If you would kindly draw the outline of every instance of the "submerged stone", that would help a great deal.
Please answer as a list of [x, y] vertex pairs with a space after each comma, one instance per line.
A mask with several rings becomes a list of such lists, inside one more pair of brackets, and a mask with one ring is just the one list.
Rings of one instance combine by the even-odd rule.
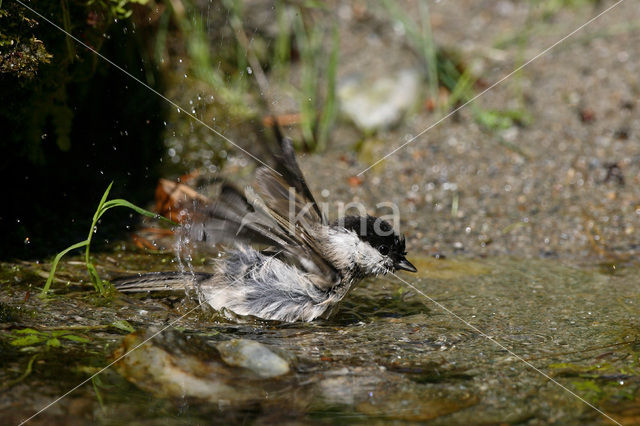
[[174, 330], [168, 330], [156, 335], [155, 331], [151, 329], [144, 332], [132, 333], [125, 337], [121, 345], [113, 354], [118, 372], [128, 380], [139, 387], [160, 397], [179, 398], [193, 398], [206, 401], [229, 404], [246, 403], [264, 398], [271, 385], [262, 379], [280, 375], [289, 371], [289, 365], [285, 360], [260, 343], [244, 340], [239, 340], [219, 343], [220, 352], [206, 340], [192, 335], [186, 335]]
[[254, 341], [243, 339], [234, 339], [232, 340], [218, 343], [216, 347], [220, 353], [224, 362], [232, 366], [247, 368], [263, 378], [267, 378], [279, 376], [288, 373], [290, 369], [287, 361], [275, 353], [265, 345]]

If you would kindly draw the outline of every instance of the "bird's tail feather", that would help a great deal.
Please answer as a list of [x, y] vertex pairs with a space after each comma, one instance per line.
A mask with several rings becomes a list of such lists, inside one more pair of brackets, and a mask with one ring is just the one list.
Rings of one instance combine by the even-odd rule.
[[137, 292], [164, 291], [182, 291], [193, 288], [201, 282], [212, 277], [212, 274], [197, 272], [189, 273], [177, 272], [159, 272], [142, 274], [114, 279], [112, 282], [119, 291], [128, 293]]

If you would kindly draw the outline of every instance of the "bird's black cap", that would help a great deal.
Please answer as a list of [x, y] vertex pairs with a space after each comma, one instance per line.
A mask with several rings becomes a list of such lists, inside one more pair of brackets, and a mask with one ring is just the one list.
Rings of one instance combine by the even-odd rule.
[[398, 235], [387, 221], [376, 217], [367, 215], [368, 216], [347, 216], [336, 221], [333, 225], [343, 227], [354, 232], [359, 236], [361, 240], [366, 241], [384, 255], [388, 255], [394, 262], [395, 269], [413, 272], [417, 272], [417, 270], [405, 257], [406, 253], [405, 248], [405, 240], [404, 236]]

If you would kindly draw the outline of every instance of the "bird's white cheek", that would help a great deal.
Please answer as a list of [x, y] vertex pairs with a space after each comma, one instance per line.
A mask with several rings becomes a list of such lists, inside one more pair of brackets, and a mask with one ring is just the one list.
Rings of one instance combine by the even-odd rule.
[[394, 263], [392, 259], [387, 257], [385, 260], [384, 265], [385, 270], [384, 272], [385, 274], [390, 271], [393, 271], [394, 267]]
[[376, 275], [382, 273], [385, 268], [385, 260], [383, 256], [375, 249], [368, 244], [364, 243], [360, 243], [358, 246], [358, 262], [363, 270], [368, 274]]

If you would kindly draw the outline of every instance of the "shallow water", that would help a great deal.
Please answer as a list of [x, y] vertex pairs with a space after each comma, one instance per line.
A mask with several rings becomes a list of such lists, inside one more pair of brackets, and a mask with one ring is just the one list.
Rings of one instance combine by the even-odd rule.
[[[167, 297], [119, 296], [101, 300], [80, 280], [84, 275], [80, 263], [72, 261], [62, 265], [59, 276], [72, 284], [56, 283], [56, 295], [44, 301], [34, 295], [48, 266], [33, 264], [6, 264], [2, 266], [0, 356], [0, 416], [10, 424], [20, 422], [112, 361], [121, 350], [127, 326], [115, 321], [124, 320], [137, 331], [123, 343], [130, 349], [157, 330], [177, 319], [174, 325], [136, 350], [135, 364], [120, 363], [96, 377], [33, 419], [32, 423], [143, 423], [184, 424], [198, 422], [319, 422], [429, 422], [433, 424], [506, 423], [538, 424], [558, 421], [567, 424], [608, 422], [605, 417], [541, 373], [545, 374], [619, 421], [630, 424], [640, 421], [640, 293], [637, 266], [610, 268], [566, 266], [550, 260], [412, 258], [421, 274], [401, 276], [448, 310], [451, 314], [391, 276], [365, 282], [350, 295], [333, 319], [305, 324], [286, 324], [251, 320], [231, 322], [176, 295]], [[265, 344], [290, 365], [290, 372], [277, 377], [262, 378], [241, 367], [228, 365], [221, 358], [215, 346], [232, 339], [245, 339]], [[103, 274], [114, 276], [123, 270], [176, 269], [169, 255], [133, 255], [123, 252], [97, 258]], [[17, 331], [28, 326], [49, 335], [37, 342], [14, 341], [25, 336]], [[223, 386], [223, 394], [195, 392], [197, 386]], [[51, 330], [64, 331], [81, 339], [58, 337], [58, 344], [46, 344], [54, 337]], [[32, 372], [21, 378], [32, 358]], [[531, 363], [539, 372], [527, 366], [519, 357]]]

